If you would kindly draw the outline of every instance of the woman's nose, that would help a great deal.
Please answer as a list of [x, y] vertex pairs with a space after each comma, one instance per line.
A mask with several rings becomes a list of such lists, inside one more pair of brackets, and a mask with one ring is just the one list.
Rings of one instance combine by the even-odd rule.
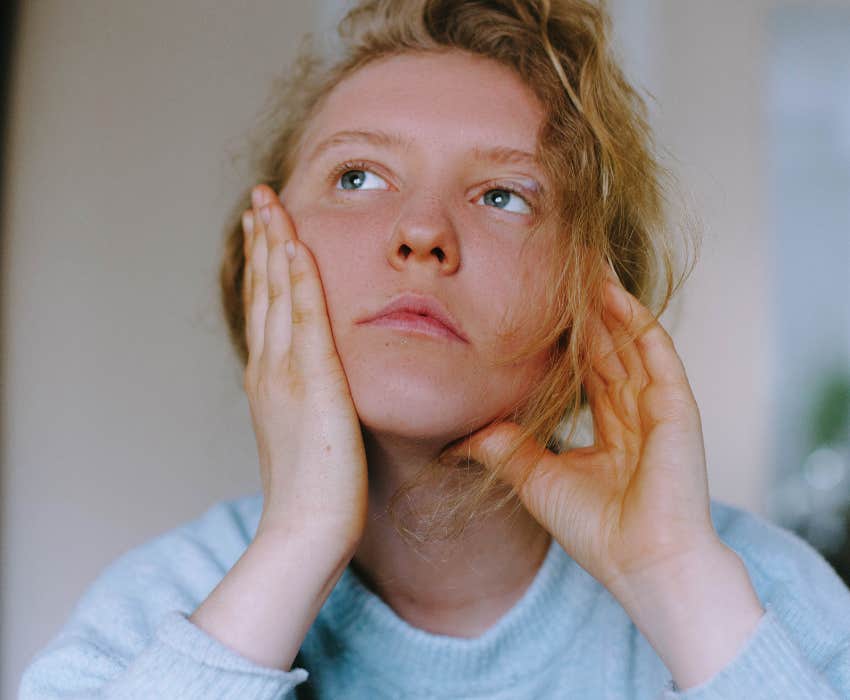
[[401, 270], [412, 265], [422, 265], [435, 268], [440, 274], [452, 274], [459, 266], [459, 248], [456, 231], [454, 224], [439, 197], [433, 196], [420, 196], [414, 201], [408, 202], [398, 217], [388, 248], [388, 260], [394, 268]]

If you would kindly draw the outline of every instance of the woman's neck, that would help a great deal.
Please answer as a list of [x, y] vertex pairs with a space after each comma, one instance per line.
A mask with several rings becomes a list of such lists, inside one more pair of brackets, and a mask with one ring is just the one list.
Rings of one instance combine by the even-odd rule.
[[[397, 531], [385, 512], [390, 497], [403, 480], [410, 478], [414, 470], [407, 450], [404, 468], [392, 459], [393, 451], [371, 439], [366, 442], [369, 461], [369, 515], [362, 539], [351, 563], [354, 570], [369, 589], [383, 600], [401, 618], [413, 626], [432, 633], [460, 637], [478, 637], [495, 624], [519, 599], [531, 583], [544, 560], [551, 541], [551, 535], [523, 508], [494, 513], [468, 527], [457, 540], [422, 543], [413, 548]], [[425, 495], [429, 503], [407, 503], [406, 513], [427, 512], [428, 506], [439, 494], [432, 492]], [[423, 457], [417, 467], [425, 463]], [[410, 496], [416, 498], [416, 490]]]

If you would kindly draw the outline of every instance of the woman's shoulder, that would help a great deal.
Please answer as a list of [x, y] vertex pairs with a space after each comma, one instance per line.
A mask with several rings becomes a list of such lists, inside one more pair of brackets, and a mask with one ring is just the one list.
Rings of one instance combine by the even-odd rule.
[[722, 541], [739, 555], [747, 568], [753, 584], [763, 604], [769, 604], [778, 615], [795, 624], [809, 626], [813, 633], [832, 629], [846, 637], [850, 632], [850, 590], [822, 554], [795, 533], [747, 510], [713, 499], [711, 503], [711, 513], [715, 528]]
[[189, 593], [199, 593], [214, 579], [223, 577], [242, 555], [254, 537], [262, 505], [261, 494], [218, 501], [206, 507], [201, 514], [157, 535], [126, 551], [111, 562], [101, 573], [91, 588], [95, 593], [98, 585], [114, 586], [121, 582], [140, 584], [144, 581], [149, 593], [151, 584], [168, 583]]
[[791, 581], [823, 579], [827, 584], [845, 586], [835, 571], [817, 550], [795, 533], [759, 515], [739, 507], [712, 498], [711, 505], [711, 514], [714, 525], [721, 539], [756, 570], [750, 573], [769, 578], [775, 582], [783, 580]]
[[241, 556], [254, 537], [262, 503], [260, 495], [223, 500], [208, 506], [200, 515], [149, 539], [117, 556], [98, 574], [77, 602], [65, 626], [65, 631], [91, 622], [93, 628], [108, 616], [128, 630], [134, 630], [143, 638], [148, 638], [166, 613], [176, 611], [190, 613], [204, 600]]
[[122, 690], [112, 690], [118, 697], [178, 697], [174, 693], [147, 692], [152, 686], [173, 688], [246, 688], [246, 680], [278, 690], [284, 685], [303, 680], [303, 670], [291, 675], [260, 668], [235, 653], [191, 623], [188, 618], [240, 558], [253, 539], [262, 509], [262, 495], [219, 501], [207, 507], [200, 515], [133, 547], [110, 562], [89, 585], [54, 638], [34, 656], [21, 679], [20, 698], [75, 697], [100, 697], [105, 682], [114, 681]]

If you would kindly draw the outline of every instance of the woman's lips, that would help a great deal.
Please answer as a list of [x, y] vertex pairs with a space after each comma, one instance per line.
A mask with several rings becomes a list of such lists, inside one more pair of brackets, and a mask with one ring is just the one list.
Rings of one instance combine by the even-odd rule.
[[367, 325], [380, 325], [406, 332], [420, 333], [432, 336], [445, 338], [461, 342], [465, 342], [446, 326], [434, 318], [410, 312], [399, 311], [384, 315], [367, 322]]

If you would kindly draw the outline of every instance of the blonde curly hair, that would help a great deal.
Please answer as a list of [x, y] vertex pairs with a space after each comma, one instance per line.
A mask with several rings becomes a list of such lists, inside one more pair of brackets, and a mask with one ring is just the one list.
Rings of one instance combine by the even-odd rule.
[[[346, 14], [337, 28], [339, 41], [334, 49], [319, 49], [313, 35], [307, 35], [292, 69], [275, 82], [271, 99], [255, 134], [252, 153], [253, 179], [234, 205], [226, 231], [219, 276], [222, 304], [232, 343], [244, 368], [248, 357], [241, 289], [245, 264], [240, 213], [250, 206], [250, 189], [260, 181], [281, 192], [298, 158], [305, 129], [336, 84], [373, 60], [405, 53], [462, 51], [489, 58], [515, 71], [545, 107], [536, 156], [548, 181], [542, 216], [533, 223], [531, 237], [552, 224], [560, 233], [545, 266], [551, 277], [541, 330], [503, 362], [510, 363], [549, 349], [545, 377], [522, 402], [493, 421], [509, 419], [521, 426], [521, 434], [499, 464], [487, 467], [449, 454], [450, 446], [393, 495], [387, 510], [399, 533], [411, 543], [458, 538], [470, 523], [513, 502], [514, 509], [521, 506], [514, 489], [506, 488], [499, 475], [528, 437], [558, 452], [573, 442], [586, 401], [582, 386], [590, 366], [588, 319], [600, 312], [605, 270], [609, 265], [627, 289], [659, 317], [694, 267], [700, 242], [694, 226], [668, 226], [668, 194], [676, 181], [656, 154], [645, 102], [623, 75], [609, 44], [611, 21], [604, 0], [597, 3], [581, 0], [362, 0]], [[413, 489], [436, 485], [445, 493], [431, 513], [403, 513], [404, 497]]]

